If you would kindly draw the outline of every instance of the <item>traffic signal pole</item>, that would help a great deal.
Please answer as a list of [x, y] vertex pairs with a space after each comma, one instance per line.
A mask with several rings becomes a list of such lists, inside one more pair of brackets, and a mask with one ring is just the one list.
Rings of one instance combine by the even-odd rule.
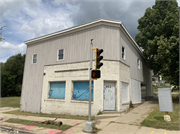
[[87, 132], [93, 132], [94, 126], [92, 121], [91, 120], [91, 97], [92, 83], [91, 77], [92, 65], [92, 52], [93, 42], [92, 44], [93, 39], [91, 39], [90, 50], [90, 67], [89, 71], [90, 69], [89, 78], [89, 119], [87, 123], [86, 124], [84, 131]]

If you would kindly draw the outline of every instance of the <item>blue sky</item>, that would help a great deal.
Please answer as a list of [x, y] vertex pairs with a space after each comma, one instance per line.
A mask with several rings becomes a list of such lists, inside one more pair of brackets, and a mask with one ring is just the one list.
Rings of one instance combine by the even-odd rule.
[[[133, 38], [138, 32], [137, 28], [138, 24], [138, 19], [144, 15], [145, 10], [155, 4], [155, 0], [94, 0], [0, 0], [0, 27], [8, 25], [0, 31], [2, 33], [2, 37], [6, 39], [0, 42], [0, 62], [5, 62], [9, 57], [19, 53], [24, 54], [26, 53], [26, 45], [24, 41], [54, 32], [62, 30], [67, 28], [85, 23], [99, 19], [108, 19], [120, 21], [123, 23]], [[179, 6], [180, 0], [177, 0]]]

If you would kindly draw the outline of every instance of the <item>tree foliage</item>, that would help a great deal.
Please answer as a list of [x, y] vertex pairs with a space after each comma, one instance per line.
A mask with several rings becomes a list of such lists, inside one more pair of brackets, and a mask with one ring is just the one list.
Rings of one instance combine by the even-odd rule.
[[3, 96], [20, 96], [21, 94], [22, 82], [24, 69], [25, 55], [18, 54], [13, 56], [9, 57], [5, 63], [1, 63], [1, 94]]
[[[1, 32], [0, 35], [0, 41], [4, 40], [1, 35]], [[4, 27], [8, 26], [6, 25], [0, 28], [1, 31]]]
[[135, 39], [137, 43], [143, 50], [143, 52], [147, 59], [148, 64], [150, 68], [150, 69], [154, 70], [155, 73], [171, 79], [171, 84], [176, 85], [180, 84], [179, 83], [179, 16], [178, 3], [175, 1], [156, 1], [154, 6], [151, 7], [153, 8], [147, 8], [143, 17], [142, 17], [138, 20], [139, 26], [137, 27], [140, 32], [136, 34]]

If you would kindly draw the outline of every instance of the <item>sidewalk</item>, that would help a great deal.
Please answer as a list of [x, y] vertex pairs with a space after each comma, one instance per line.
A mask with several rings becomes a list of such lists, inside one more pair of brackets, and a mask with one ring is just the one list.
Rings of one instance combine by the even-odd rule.
[[[148, 101], [147, 101], [128, 112], [129, 113], [104, 114], [96, 116], [95, 121], [95, 127], [97, 127], [99, 131], [96, 133], [101, 134], [179, 134], [180, 132], [178, 131], [171, 131], [162, 129], [158, 129], [146, 127], [141, 127], [140, 124], [154, 109], [154, 108], [158, 106], [158, 102], [156, 97], [155, 99]], [[82, 130], [84, 129], [87, 121], [83, 120], [67, 119], [62, 119], [58, 118], [58, 121], [62, 121], [64, 125], [65, 124], [70, 125], [73, 127], [68, 130], [64, 131], [39, 127], [23, 125], [19, 124], [5, 122], [1, 122], [0, 125], [3, 126], [17, 129], [18, 130], [34, 133], [39, 134], [55, 134], [62, 133], [73, 134], [71, 133], [85, 134]], [[11, 111], [15, 109], [11, 108], [1, 108], [0, 117], [1, 118], [6, 118], [4, 119], [11, 118], [16, 118], [29, 120], [38, 121], [42, 121], [50, 119], [52, 120], [52, 118], [44, 117], [25, 116], [19, 115], [4, 114], [3, 112], [10, 110]]]

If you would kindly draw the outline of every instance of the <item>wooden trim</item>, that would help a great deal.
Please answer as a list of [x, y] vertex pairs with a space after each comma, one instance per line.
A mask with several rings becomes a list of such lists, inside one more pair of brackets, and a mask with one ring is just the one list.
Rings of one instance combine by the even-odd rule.
[[55, 73], [64, 72], [70, 72], [75, 71], [79, 71], [90, 70], [87, 68], [83, 68], [85, 69], [77, 69], [67, 70], [63, 70], [55, 71]]

